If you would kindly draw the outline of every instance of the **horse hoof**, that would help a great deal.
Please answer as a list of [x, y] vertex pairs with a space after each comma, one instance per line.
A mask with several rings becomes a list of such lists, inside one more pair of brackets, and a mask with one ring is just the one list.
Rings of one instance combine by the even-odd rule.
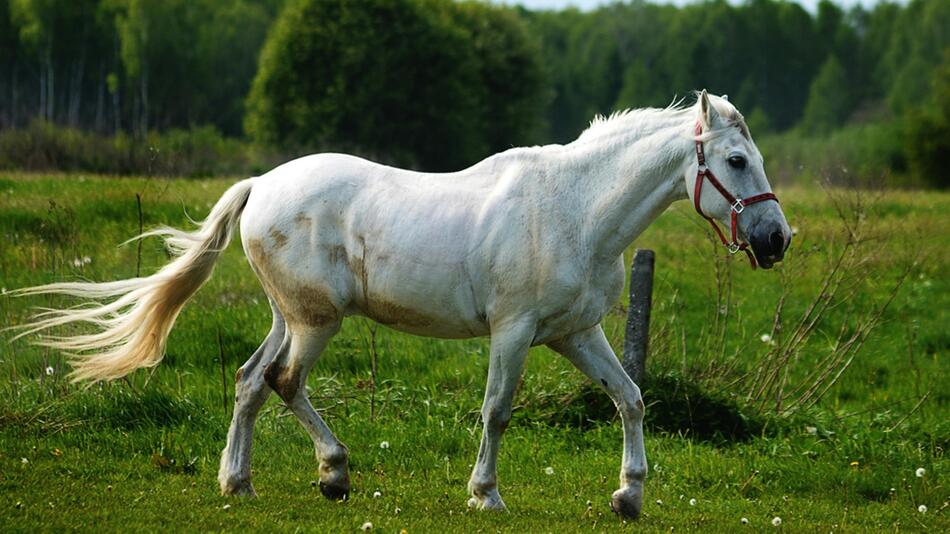
[[231, 481], [221, 485], [221, 492], [222, 496], [241, 496], [253, 498], [258, 497], [249, 479], [243, 479], [245, 480]]
[[642, 507], [642, 491], [638, 488], [627, 487], [616, 491], [612, 494], [611, 505], [612, 510], [623, 518], [635, 520], [639, 518]]
[[506, 506], [497, 491], [494, 491], [493, 493], [480, 498], [475, 496], [471, 497], [468, 501], [468, 507], [480, 510], [484, 510], [504, 512], [508, 511]]
[[347, 500], [350, 490], [350, 486], [348, 478], [339, 481], [325, 482], [321, 480], [319, 483], [319, 488], [324, 497], [331, 500]]

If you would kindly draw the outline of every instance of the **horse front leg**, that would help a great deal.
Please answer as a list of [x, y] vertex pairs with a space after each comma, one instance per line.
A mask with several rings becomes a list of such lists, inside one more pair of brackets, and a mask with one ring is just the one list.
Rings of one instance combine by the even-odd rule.
[[617, 407], [622, 417], [624, 436], [624, 447], [620, 477], [620, 489], [612, 494], [611, 508], [622, 517], [636, 519], [641, 512], [643, 497], [643, 484], [647, 469], [642, 427], [644, 407], [640, 391], [623, 369], [607, 340], [600, 325], [549, 343], [551, 348], [563, 355], [582, 372], [606, 391]]
[[511, 419], [512, 402], [515, 390], [524, 368], [525, 359], [535, 332], [535, 320], [525, 320], [508, 322], [501, 326], [492, 325], [489, 368], [485, 396], [481, 412], [483, 423], [483, 433], [476, 462], [468, 486], [471, 496], [468, 505], [479, 509], [507, 510], [498, 490], [496, 466], [501, 438]]

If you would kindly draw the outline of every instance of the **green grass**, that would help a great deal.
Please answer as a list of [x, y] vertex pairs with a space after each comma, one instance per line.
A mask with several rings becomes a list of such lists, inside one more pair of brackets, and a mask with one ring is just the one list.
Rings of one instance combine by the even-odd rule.
[[[791, 224], [799, 229], [787, 262], [771, 272], [750, 271], [743, 258], [724, 260], [687, 204], [673, 206], [636, 244], [657, 250], [652, 349], [648, 366], [654, 377], [644, 388], [648, 410], [647, 453], [651, 469], [643, 518], [624, 525], [609, 511], [608, 500], [617, 483], [623, 435], [604, 395], [597, 394], [570, 365], [546, 349], [533, 349], [500, 457], [499, 479], [510, 514], [479, 513], [467, 510], [465, 485], [477, 451], [480, 428], [477, 415], [487, 369], [487, 340], [443, 341], [408, 336], [380, 327], [377, 340], [380, 366], [375, 419], [370, 418], [368, 323], [349, 319], [308, 379], [314, 401], [351, 452], [353, 494], [344, 504], [324, 500], [312, 483], [317, 477], [311, 441], [275, 397], [263, 409], [255, 433], [254, 478], [259, 500], [219, 497], [215, 472], [228, 425], [233, 373], [268, 331], [270, 319], [264, 295], [235, 243], [221, 259], [214, 276], [184, 311], [170, 339], [167, 358], [150, 379], [144, 371], [118, 383], [85, 389], [68, 384], [63, 357], [20, 341], [0, 347], [0, 523], [4, 530], [197, 530], [356, 531], [366, 520], [384, 532], [479, 531], [537, 532], [627, 530], [717, 532], [738, 529], [746, 516], [750, 532], [771, 529], [772, 517], [781, 516], [783, 531], [948, 531], [950, 375], [947, 368], [950, 194], [937, 192], [865, 194], [866, 205], [846, 211], [864, 220], [863, 264], [850, 280], [855, 292], [828, 311], [803, 350], [788, 366], [788, 382], [795, 384], [829, 348], [839, 331], [852, 329], [859, 316], [878, 307], [906, 268], [909, 276], [850, 367], [815, 407], [782, 415], [754, 408], [746, 399], [749, 376], [770, 348], [758, 338], [771, 329], [775, 304], [786, 284], [788, 325], [807, 308], [842, 241], [842, 223], [826, 194], [817, 188], [778, 191]], [[147, 180], [75, 175], [0, 174], [0, 286], [9, 289], [64, 279], [112, 280], [136, 275], [137, 246], [116, 247], [139, 231], [135, 193], [141, 194], [145, 225], [188, 225], [184, 211], [199, 219], [233, 180]], [[710, 341], [710, 317], [716, 313], [716, 261], [733, 286], [724, 344]], [[23, 323], [33, 306], [66, 304], [62, 299], [0, 299], [0, 326]], [[168, 260], [159, 243], [149, 240], [142, 247], [141, 272], [150, 273]], [[625, 308], [620, 302], [604, 323], [612, 345], [621, 348]], [[752, 435], [732, 436], [720, 429], [748, 420]], [[222, 351], [226, 390], [222, 389]]]

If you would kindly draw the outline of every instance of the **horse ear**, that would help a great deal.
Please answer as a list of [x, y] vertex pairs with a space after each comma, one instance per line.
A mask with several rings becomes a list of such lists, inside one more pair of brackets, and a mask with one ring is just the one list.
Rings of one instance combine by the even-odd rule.
[[715, 123], [719, 120], [719, 113], [711, 103], [707, 92], [704, 88], [701, 93], [699, 98], [700, 106], [700, 118], [704, 130], [712, 129]]

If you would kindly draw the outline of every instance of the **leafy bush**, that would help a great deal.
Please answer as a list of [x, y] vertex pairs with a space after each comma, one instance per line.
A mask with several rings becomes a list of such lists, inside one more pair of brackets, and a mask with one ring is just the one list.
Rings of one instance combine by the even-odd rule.
[[248, 100], [247, 131], [261, 144], [356, 153], [397, 165], [439, 170], [455, 170], [485, 156], [494, 148], [523, 144], [538, 118], [541, 81], [539, 58], [518, 18], [495, 12], [500, 9], [474, 4], [455, 5], [443, 0], [387, 0], [376, 2], [297, 0], [287, 3], [261, 53], [260, 66]]

